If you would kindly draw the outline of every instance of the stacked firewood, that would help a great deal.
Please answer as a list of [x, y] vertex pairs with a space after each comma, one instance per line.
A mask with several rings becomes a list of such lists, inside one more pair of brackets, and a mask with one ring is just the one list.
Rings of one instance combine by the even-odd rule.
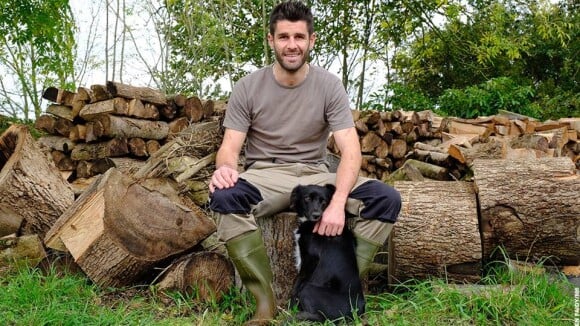
[[[469, 176], [470, 166], [475, 158], [501, 159], [555, 157], [570, 157], [580, 170], [580, 118], [563, 118], [556, 121], [540, 121], [510, 112], [503, 111], [493, 117], [482, 117], [474, 119], [442, 118], [428, 110], [419, 112], [391, 111], [386, 112], [368, 111], [353, 111], [356, 128], [359, 134], [363, 159], [361, 174], [391, 183], [397, 180], [415, 180], [422, 177], [438, 180], [459, 180]], [[329, 150], [336, 154], [340, 153], [332, 138], [329, 144]]]
[[45, 113], [36, 120], [35, 127], [48, 134], [38, 139], [41, 144], [50, 149], [52, 158], [58, 168], [71, 183], [81, 185], [88, 184], [87, 179], [103, 173], [113, 166], [126, 170], [138, 170], [156, 152], [169, 141], [175, 138], [185, 129], [199, 123], [212, 122], [216, 138], [211, 139], [212, 145], [206, 147], [202, 153], [189, 153], [189, 156], [201, 155], [202, 157], [215, 152], [219, 137], [219, 120], [225, 109], [224, 103], [210, 100], [202, 101], [197, 96], [186, 97], [182, 95], [167, 96], [161, 91], [144, 87], [137, 87], [108, 81], [106, 85], [93, 85], [89, 88], [79, 87], [75, 93], [49, 86], [44, 92], [42, 97], [51, 102]]

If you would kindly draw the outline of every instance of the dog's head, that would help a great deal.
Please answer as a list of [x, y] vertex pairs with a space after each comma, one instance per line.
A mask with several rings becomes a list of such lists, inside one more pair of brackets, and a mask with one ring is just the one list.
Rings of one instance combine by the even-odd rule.
[[328, 205], [335, 191], [335, 186], [331, 184], [326, 184], [325, 186], [311, 185], [299, 185], [294, 188], [291, 194], [291, 208], [295, 210], [298, 216], [302, 219], [309, 221], [317, 222], [322, 216], [322, 214]]

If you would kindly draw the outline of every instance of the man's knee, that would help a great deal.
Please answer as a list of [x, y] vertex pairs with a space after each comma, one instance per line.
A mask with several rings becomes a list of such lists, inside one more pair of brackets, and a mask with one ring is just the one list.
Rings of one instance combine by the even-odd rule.
[[395, 223], [399, 214], [401, 207], [401, 197], [399, 192], [391, 186], [377, 180], [369, 180], [356, 188], [352, 191], [349, 197], [359, 200], [363, 203], [364, 207], [361, 212], [361, 217], [368, 219], [376, 219], [384, 222]]
[[210, 209], [215, 212], [223, 214], [246, 214], [251, 211], [251, 207], [263, 200], [260, 191], [254, 186], [244, 179], [240, 178], [234, 187], [223, 189], [216, 189], [210, 196]]

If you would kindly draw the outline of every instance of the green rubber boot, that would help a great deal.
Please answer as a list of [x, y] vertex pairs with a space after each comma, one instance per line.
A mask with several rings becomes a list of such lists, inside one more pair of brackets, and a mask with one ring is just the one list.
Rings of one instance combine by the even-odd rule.
[[276, 306], [275, 299], [272, 287], [272, 280], [273, 276], [266, 251], [261, 234], [259, 230], [248, 232], [226, 242], [226, 246], [229, 256], [236, 268], [244, 285], [254, 297], [256, 302], [256, 311], [252, 319], [245, 325], [267, 325], [274, 319], [276, 312]]
[[374, 258], [378, 250], [381, 245], [370, 241], [364, 238], [355, 235], [356, 241], [356, 250], [355, 248], [358, 269], [359, 271], [359, 275], [361, 278], [365, 277], [369, 269], [371, 264], [374, 260]]

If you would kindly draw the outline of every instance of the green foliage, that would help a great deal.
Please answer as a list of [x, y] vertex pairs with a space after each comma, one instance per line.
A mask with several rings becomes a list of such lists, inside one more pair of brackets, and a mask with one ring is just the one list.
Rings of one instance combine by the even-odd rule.
[[[394, 55], [392, 63], [396, 73], [392, 82], [400, 82], [410, 89], [419, 90], [452, 114], [472, 117], [478, 115], [491, 114], [500, 108], [513, 107], [514, 111], [542, 118], [556, 118], [578, 114], [577, 95], [580, 91], [577, 79], [580, 68], [580, 16], [572, 3], [563, 1], [558, 3], [539, 0], [525, 2], [511, 1], [471, 1], [467, 2], [451, 1], [440, 2], [420, 1], [410, 4], [405, 1], [398, 3], [415, 17], [422, 14], [418, 20], [407, 17], [404, 21], [411, 21], [412, 33], [406, 33], [410, 41], [401, 45]], [[443, 24], [435, 24], [432, 18], [439, 15]], [[504, 77], [512, 80], [507, 84], [497, 81]], [[390, 31], [403, 31], [402, 26]], [[396, 23], [389, 26], [401, 26]], [[401, 40], [400, 35], [394, 40]]]
[[539, 111], [537, 104], [533, 103], [534, 93], [533, 87], [519, 85], [507, 77], [499, 77], [478, 85], [466, 87], [465, 89], [447, 89], [438, 99], [438, 105], [440, 109], [448, 115], [466, 118], [473, 118], [479, 116], [487, 116], [496, 114], [500, 110], [506, 110], [518, 113], [532, 117], [539, 118]]
[[42, 89], [46, 86], [55, 86], [70, 89], [75, 88], [71, 83], [73, 72], [73, 55], [75, 46], [74, 35], [74, 21], [69, 7], [68, 0], [48, 0], [40, 1], [18, 0], [11, 1], [4, 0], [0, 2], [0, 68], [9, 73], [0, 77], [0, 100], [3, 104], [0, 111], [14, 117], [20, 116], [30, 120], [32, 112], [35, 118], [41, 114], [41, 97]]

